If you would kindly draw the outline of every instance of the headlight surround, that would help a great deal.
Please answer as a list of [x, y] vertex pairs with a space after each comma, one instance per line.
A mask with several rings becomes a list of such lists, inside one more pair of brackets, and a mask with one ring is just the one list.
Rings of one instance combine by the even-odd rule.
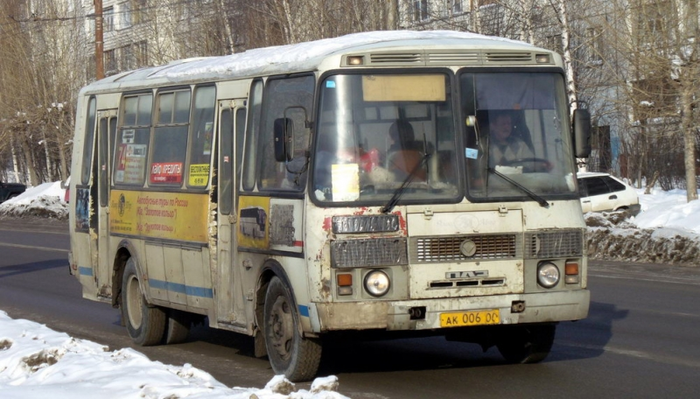
[[537, 272], [537, 276], [538, 282], [542, 287], [547, 288], [551, 288], [557, 285], [559, 281], [561, 276], [560, 272], [558, 268], [554, 263], [550, 262], [542, 262], [538, 264]]
[[391, 285], [389, 276], [384, 272], [380, 270], [373, 270], [366, 274], [364, 281], [364, 285], [365, 289], [369, 294], [373, 296], [378, 297], [385, 295], [389, 290]]

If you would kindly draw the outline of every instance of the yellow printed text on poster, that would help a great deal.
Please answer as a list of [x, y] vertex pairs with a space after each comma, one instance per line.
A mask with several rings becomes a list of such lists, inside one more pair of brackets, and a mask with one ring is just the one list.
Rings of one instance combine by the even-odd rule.
[[238, 242], [241, 247], [260, 249], [269, 249], [269, 205], [270, 199], [267, 197], [251, 197], [243, 196], [239, 198], [239, 235]]
[[110, 232], [114, 234], [122, 234], [147, 237], [204, 243], [208, 242], [208, 204], [209, 198], [207, 194], [173, 193], [116, 190], [112, 190], [110, 198]]
[[209, 178], [210, 164], [191, 164], [189, 172], [189, 186], [206, 186]]

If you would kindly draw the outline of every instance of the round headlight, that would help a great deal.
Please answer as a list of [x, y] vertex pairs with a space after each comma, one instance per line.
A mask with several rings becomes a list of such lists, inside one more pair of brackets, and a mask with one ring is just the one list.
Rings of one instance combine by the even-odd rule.
[[386, 294], [389, 290], [390, 286], [390, 280], [387, 274], [382, 271], [376, 270], [370, 272], [365, 276], [364, 283], [365, 288], [368, 293], [373, 296], [382, 296]]
[[556, 265], [550, 262], [543, 262], [538, 265], [537, 275], [539, 284], [545, 288], [551, 288], [555, 286], [559, 282], [560, 276], [560, 272]]

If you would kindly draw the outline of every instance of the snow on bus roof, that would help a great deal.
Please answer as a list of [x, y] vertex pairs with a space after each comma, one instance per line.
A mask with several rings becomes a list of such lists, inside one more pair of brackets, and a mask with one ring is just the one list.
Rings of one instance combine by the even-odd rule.
[[472, 44], [483, 45], [501, 42], [524, 46], [532, 46], [526, 43], [503, 38], [486, 36], [474, 33], [444, 30], [420, 31], [401, 30], [399, 31], [379, 31], [356, 33], [339, 37], [287, 45], [253, 49], [230, 55], [179, 60], [164, 66], [135, 71], [116, 77], [114, 81], [131, 81], [145, 78], [154, 79], [160, 78], [170, 81], [181, 81], [192, 77], [212, 79], [234, 75], [242, 76], [271, 74], [291, 71], [289, 65], [294, 65], [293, 71], [313, 70], [322, 58], [349, 49], [360, 50], [383, 45], [389, 42], [441, 39], [451, 41], [451, 44], [458, 44], [460, 40], [469, 40]]

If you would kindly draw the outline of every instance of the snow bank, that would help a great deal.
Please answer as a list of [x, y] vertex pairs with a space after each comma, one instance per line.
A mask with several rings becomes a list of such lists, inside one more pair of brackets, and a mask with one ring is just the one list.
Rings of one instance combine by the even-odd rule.
[[65, 190], [61, 186], [61, 181], [50, 183], [45, 183], [35, 187], [30, 187], [22, 194], [6, 201], [0, 205], [0, 215], [13, 217], [32, 216], [45, 217], [63, 220], [68, 220], [68, 205], [63, 200]]
[[126, 399], [159, 398], [224, 399], [348, 399], [337, 392], [339, 380], [334, 376], [318, 378], [313, 382], [309, 391], [300, 389], [282, 376], [275, 376], [263, 389], [234, 387], [230, 388], [217, 381], [209, 374], [188, 364], [181, 366], [174, 366], [152, 361], [139, 352], [128, 348], [110, 352], [107, 347], [88, 341], [73, 338], [64, 333], [60, 333], [32, 321], [11, 319], [5, 312], [0, 311], [0, 394], [3, 399], [40, 399], [60, 397], [75, 399]]

